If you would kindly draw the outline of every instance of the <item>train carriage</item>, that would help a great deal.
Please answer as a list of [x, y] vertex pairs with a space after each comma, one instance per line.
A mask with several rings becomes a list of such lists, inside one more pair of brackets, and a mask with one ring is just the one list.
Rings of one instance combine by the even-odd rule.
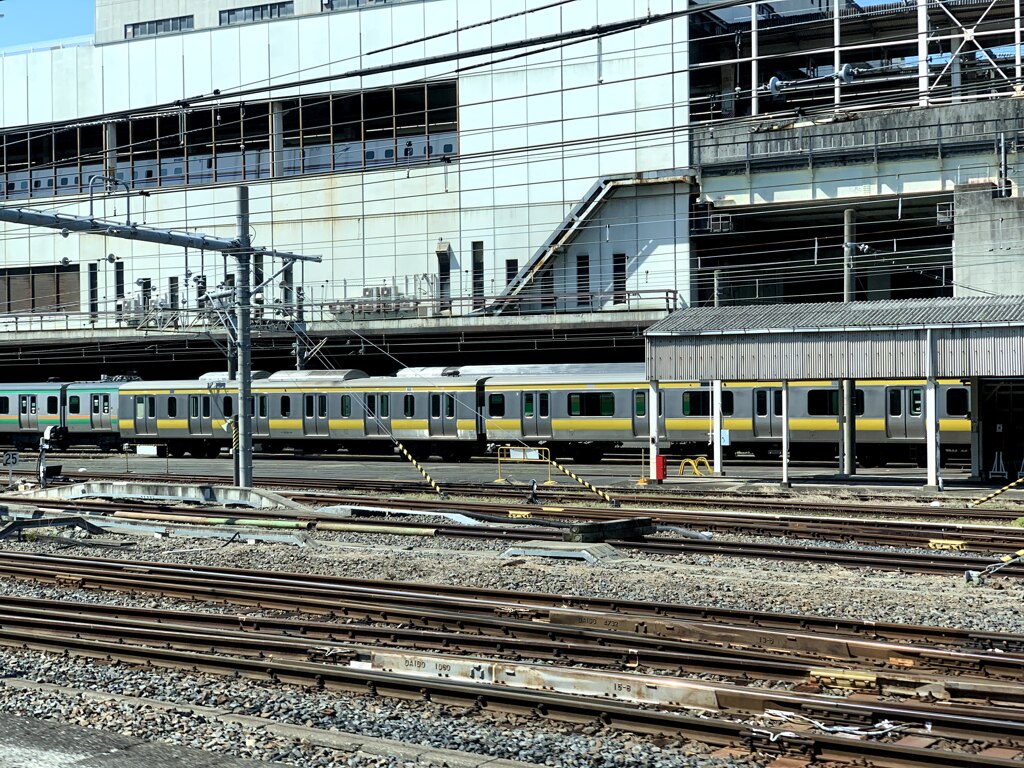
[[77, 382], [66, 385], [64, 403], [64, 425], [66, 429], [66, 442], [70, 445], [95, 445], [103, 450], [114, 450], [121, 444], [118, 404], [119, 389], [122, 382], [113, 381]]
[[0, 385], [0, 439], [4, 444], [20, 449], [36, 448], [47, 426], [63, 426], [62, 418], [65, 384], [53, 382], [46, 383], [24, 383]]

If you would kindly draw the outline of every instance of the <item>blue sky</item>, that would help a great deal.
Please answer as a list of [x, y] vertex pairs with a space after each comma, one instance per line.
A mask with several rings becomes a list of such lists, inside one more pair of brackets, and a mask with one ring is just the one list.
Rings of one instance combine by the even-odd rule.
[[94, 33], [94, 0], [1, 0], [0, 11], [4, 16], [0, 20], [0, 48], [5, 48], [90, 34]]

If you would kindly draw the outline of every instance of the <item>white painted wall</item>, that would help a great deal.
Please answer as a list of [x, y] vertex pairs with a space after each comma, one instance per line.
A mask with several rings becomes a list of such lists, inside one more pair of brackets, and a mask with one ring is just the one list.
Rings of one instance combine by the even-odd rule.
[[[256, 245], [323, 255], [324, 264], [304, 266], [308, 300], [316, 302], [359, 296], [367, 285], [404, 284], [436, 271], [435, 243], [447, 239], [453, 248], [452, 296], [470, 295], [471, 242], [485, 241], [485, 293], [497, 293], [504, 285], [506, 259], [528, 260], [599, 177], [687, 167], [687, 23], [678, 20], [525, 58], [496, 57], [484, 67], [467, 69], [480, 60], [425, 66], [303, 88], [302, 92], [382, 87], [427, 77], [458, 77], [460, 92], [460, 158], [453, 164], [253, 182], [250, 189]], [[544, 4], [543, 0], [428, 0], [132, 41], [14, 55], [0, 59], [0, 122], [8, 128], [55, 120], [91, 120], [119, 110], [140, 110], [219, 89], [228, 104], [233, 90], [412, 59], [617, 21], [682, 9], [687, 0], [585, 0], [376, 55], [371, 50]], [[563, 276], [582, 248], [590, 252], [593, 290], [610, 288], [612, 252], [627, 252], [629, 289], [677, 290], [689, 298], [689, 254], [686, 191], [663, 186], [623, 192], [609, 202], [555, 270]], [[86, 306], [86, 262], [113, 253], [124, 260], [129, 293], [138, 277], [151, 277], [156, 295], [164, 293], [171, 275], [185, 282], [185, 257], [180, 251], [89, 237], [67, 238], [3, 225], [5, 267], [48, 264], [66, 257], [82, 266], [83, 310]], [[187, 228], [227, 236], [234, 232], [234, 187], [154, 189], [147, 201], [132, 199], [132, 219], [154, 226]], [[116, 0], [120, 13], [161, 19], [187, 6], [237, 7], [226, 3], [192, 3], [181, 0]], [[113, 299], [113, 266], [100, 264], [101, 310]], [[222, 259], [204, 255], [211, 286], [223, 275]], [[86, 214], [86, 202], [62, 196], [61, 211]], [[115, 0], [100, 0], [96, 14], [110, 27]], [[124, 201], [101, 203], [106, 215], [124, 217]], [[188, 271], [197, 275], [199, 254], [189, 253]], [[274, 91], [274, 98], [287, 98], [300, 90]]]

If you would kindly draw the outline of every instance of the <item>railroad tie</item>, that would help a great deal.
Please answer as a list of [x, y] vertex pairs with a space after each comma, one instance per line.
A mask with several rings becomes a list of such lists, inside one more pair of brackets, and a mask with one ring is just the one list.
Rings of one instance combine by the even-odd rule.
[[974, 508], [996, 497], [1018, 485], [1024, 483], [1024, 475], [1014, 481], [976, 501], [971, 503], [968, 508]]
[[435, 480], [429, 475], [425, 469], [411, 454], [400, 441], [395, 440], [395, 443], [401, 453], [419, 472], [436, 493], [443, 499], [447, 499], [448, 495], [443, 491]]
[[548, 459], [551, 465], [610, 504], [614, 508], [619, 508], [620, 502], [613, 498], [607, 493], [577, 475], [568, 469], [552, 459]]

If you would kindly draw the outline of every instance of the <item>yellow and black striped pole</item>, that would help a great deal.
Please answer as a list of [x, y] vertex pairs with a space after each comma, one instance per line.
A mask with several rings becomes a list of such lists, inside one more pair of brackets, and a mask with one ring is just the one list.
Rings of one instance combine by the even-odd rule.
[[552, 459], [548, 459], [549, 463], [567, 476], [594, 493], [615, 508], [619, 508], [620, 504], [617, 500], [613, 499], [609, 494], [583, 479], [568, 469]]
[[1024, 476], [1021, 477], [1001, 488], [970, 504], [968, 508], [974, 508], [986, 502], [1019, 485], [1024, 484]]
[[1024, 559], [1024, 548], [1011, 554], [1001, 556], [998, 562], [988, 566], [980, 571], [969, 570], [964, 573], [968, 584], [981, 584], [985, 578], [1012, 564], [1016, 564]]
[[401, 453], [419, 472], [440, 497], [444, 499], [448, 498], [448, 496], [433, 479], [427, 472], [423, 466], [414, 458], [401, 442], [395, 440], [395, 443]]

